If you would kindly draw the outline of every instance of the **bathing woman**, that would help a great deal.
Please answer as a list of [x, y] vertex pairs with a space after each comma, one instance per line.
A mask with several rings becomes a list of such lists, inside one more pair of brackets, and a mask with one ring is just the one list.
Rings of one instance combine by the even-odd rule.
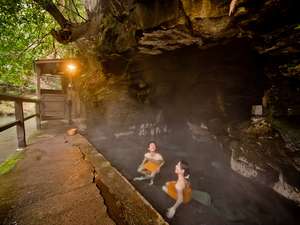
[[189, 168], [187, 163], [183, 161], [179, 161], [175, 167], [175, 172], [177, 176], [177, 181], [173, 181], [167, 182], [165, 186], [163, 186], [163, 191], [167, 193], [170, 197], [177, 201], [175, 203], [171, 208], [169, 208], [167, 212], [167, 216], [168, 218], [172, 218], [174, 216], [177, 209], [182, 203], [188, 203], [191, 199], [192, 190], [191, 187], [189, 180], [188, 182], [189, 174]]
[[152, 141], [148, 145], [148, 152], [144, 155], [144, 159], [140, 165], [139, 166], [137, 171], [142, 174], [144, 175], [140, 177], [135, 177], [134, 180], [150, 180], [149, 186], [150, 185], [152, 185], [154, 181], [154, 178], [160, 171], [161, 166], [164, 164], [164, 160], [161, 154], [157, 152], [157, 147], [156, 143]]

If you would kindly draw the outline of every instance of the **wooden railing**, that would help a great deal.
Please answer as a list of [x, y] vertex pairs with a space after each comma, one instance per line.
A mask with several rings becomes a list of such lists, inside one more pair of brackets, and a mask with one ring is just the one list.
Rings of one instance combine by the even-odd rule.
[[[34, 117], [36, 117], [37, 130], [38, 128], [39, 130], [41, 126], [40, 113], [40, 101], [37, 99], [29, 98], [17, 97], [9, 95], [0, 94], [0, 101], [13, 101], [15, 104], [15, 116], [16, 120], [12, 122], [0, 126], [0, 132], [1, 132], [15, 126], [17, 127], [17, 136], [18, 148], [22, 148], [26, 147], [25, 122], [24, 124], [24, 122]], [[36, 103], [36, 113], [32, 115], [25, 117], [24, 118], [23, 103], [24, 102]]]

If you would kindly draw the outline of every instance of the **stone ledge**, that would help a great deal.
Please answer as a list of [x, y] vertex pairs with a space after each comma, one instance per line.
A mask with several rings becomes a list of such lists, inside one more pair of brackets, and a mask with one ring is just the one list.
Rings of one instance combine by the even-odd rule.
[[169, 225], [156, 210], [152, 206], [134, 187], [119, 171], [112, 166], [108, 160], [101, 154], [81, 135], [77, 134], [74, 138], [70, 137], [71, 141], [71, 144], [79, 148], [85, 160], [89, 161], [92, 165], [94, 169], [94, 181], [97, 185], [108, 209], [111, 218], [118, 223], [126, 225], [127, 224], [152, 225]]

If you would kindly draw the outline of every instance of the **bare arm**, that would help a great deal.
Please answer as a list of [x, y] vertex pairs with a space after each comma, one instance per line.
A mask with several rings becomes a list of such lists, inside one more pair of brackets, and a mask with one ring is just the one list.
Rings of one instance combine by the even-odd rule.
[[182, 203], [183, 201], [183, 189], [179, 189], [181, 190], [177, 190], [177, 199], [175, 203], [172, 207], [168, 209], [167, 216], [168, 218], [172, 218], [174, 216], [177, 209]]
[[163, 159], [160, 164], [159, 169], [165, 164], [165, 161]]
[[160, 168], [164, 165], [165, 161], [162, 159], [163, 160], [159, 160], [159, 164], [158, 171], [159, 173]]
[[157, 173], [158, 172], [159, 172], [161, 167], [163, 166], [165, 162], [162, 156], [160, 154], [161, 159], [159, 161], [159, 165]]

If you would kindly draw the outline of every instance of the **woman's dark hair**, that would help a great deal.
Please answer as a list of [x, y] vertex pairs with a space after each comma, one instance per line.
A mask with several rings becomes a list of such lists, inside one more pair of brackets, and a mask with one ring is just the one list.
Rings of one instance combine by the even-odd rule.
[[190, 175], [189, 166], [187, 162], [183, 160], [180, 160], [181, 169], [185, 170], [184, 171], [184, 176], [186, 176]]

